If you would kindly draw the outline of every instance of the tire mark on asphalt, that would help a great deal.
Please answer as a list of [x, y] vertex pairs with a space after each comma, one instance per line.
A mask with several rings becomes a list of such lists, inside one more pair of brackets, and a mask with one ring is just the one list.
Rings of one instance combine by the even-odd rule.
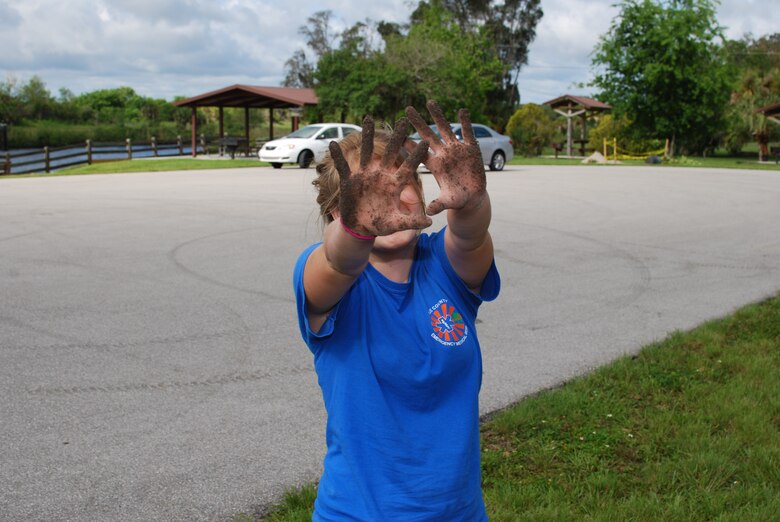
[[314, 368], [310, 364], [272, 370], [259, 370], [252, 372], [241, 372], [217, 375], [201, 379], [185, 381], [169, 381], [149, 383], [134, 383], [64, 387], [48, 387], [44, 386], [33, 388], [27, 390], [29, 395], [44, 396], [65, 396], [94, 393], [113, 393], [178, 389], [218, 386], [232, 384], [243, 384], [273, 378], [295, 376], [313, 372]]
[[231, 331], [233, 330], [204, 334], [197, 334], [176, 336], [156, 337], [134, 341], [121, 341], [105, 343], [95, 343], [73, 342], [64, 344], [42, 345], [21, 344], [11, 343], [4, 348], [26, 350], [64, 350], [81, 349], [104, 350], [118, 349], [161, 344], [174, 344], [198, 341], [211, 341], [224, 338], [228, 338], [244, 333], [241, 331]]
[[[555, 328], [564, 325], [587, 322], [598, 315], [605, 307], [624, 307], [637, 301], [650, 287], [653, 280], [653, 276], [649, 266], [639, 257], [611, 243], [573, 232], [533, 224], [514, 222], [513, 225], [534, 228], [580, 240], [584, 242], [597, 245], [625, 260], [638, 276], [638, 280], [629, 285], [626, 294], [602, 301], [602, 306], [594, 307], [590, 313], [576, 321], [571, 321], [530, 326], [525, 326], [533, 331]], [[524, 264], [523, 260], [507, 256], [506, 260], [516, 263]]]
[[254, 227], [233, 230], [211, 234], [189, 240], [179, 244], [168, 252], [168, 258], [182, 271], [188, 275], [203, 282], [213, 285], [234, 290], [252, 295], [257, 295], [265, 297], [269, 299], [286, 303], [291, 303], [295, 301], [292, 298], [286, 297], [281, 297], [264, 291], [249, 289], [221, 281], [205, 275], [198, 272], [184, 264], [178, 257], [181, 249], [192, 244], [208, 239], [231, 234], [253, 230], [258, 230], [262, 227]]
[[36, 235], [40, 233], [40, 231], [31, 231], [33, 232], [28, 232], [0, 238], [0, 242], [10, 241], [12, 240], [21, 238], [33, 235]]

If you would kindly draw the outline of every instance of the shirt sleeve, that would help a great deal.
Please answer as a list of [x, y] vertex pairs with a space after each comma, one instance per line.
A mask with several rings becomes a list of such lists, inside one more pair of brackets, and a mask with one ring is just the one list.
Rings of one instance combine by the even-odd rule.
[[293, 285], [295, 293], [297, 314], [300, 332], [304, 341], [312, 352], [316, 352], [318, 345], [318, 341], [328, 337], [333, 333], [335, 319], [338, 309], [340, 303], [329, 313], [327, 319], [320, 329], [316, 332], [312, 330], [308, 320], [308, 316], [306, 304], [306, 298], [303, 280], [303, 275], [305, 266], [308, 259], [311, 254], [321, 243], [317, 243], [307, 248], [299, 257], [294, 268], [293, 277]]
[[444, 242], [444, 234], [446, 227], [430, 236], [430, 247], [434, 258], [438, 259], [443, 269], [451, 279], [458, 281], [460, 285], [467, 293], [476, 298], [480, 302], [492, 301], [497, 298], [500, 292], [500, 277], [494, 259], [480, 287], [479, 293], [472, 292], [458, 275], [452, 266], [446, 253]]

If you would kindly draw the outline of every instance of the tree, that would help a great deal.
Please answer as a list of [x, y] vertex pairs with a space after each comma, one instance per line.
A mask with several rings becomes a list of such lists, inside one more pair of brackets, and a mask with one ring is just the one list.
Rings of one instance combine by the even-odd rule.
[[305, 37], [307, 47], [311, 49], [317, 59], [314, 65], [308, 60], [306, 53], [303, 49], [296, 50], [291, 58], [285, 62], [285, 78], [282, 85], [289, 87], [298, 87], [313, 88], [315, 82], [314, 75], [316, 68], [316, 63], [324, 56], [333, 51], [333, 43], [338, 37], [338, 33], [334, 33], [330, 27], [330, 19], [333, 13], [327, 9], [315, 13], [307, 19], [307, 25], [299, 26], [298, 33]]
[[427, 4], [421, 3], [413, 17], [414, 21], [406, 36], [387, 40], [386, 48], [387, 61], [409, 76], [410, 98], [415, 104], [424, 104], [425, 99], [436, 99], [445, 113], [454, 114], [458, 108], [464, 107], [469, 109], [475, 122], [490, 117], [490, 94], [500, 87], [505, 68], [495, 53], [489, 34], [484, 27], [472, 32], [463, 32], [454, 15], [437, 2]]
[[491, 94], [489, 112], [494, 120], [506, 120], [520, 99], [517, 84], [519, 73], [523, 65], [527, 64], [529, 46], [536, 36], [535, 29], [543, 14], [540, 0], [506, 0], [500, 3], [489, 0], [431, 0], [421, 2], [411, 16], [412, 25], [421, 21], [424, 17], [424, 11], [432, 7], [440, 7], [450, 12], [463, 33], [475, 33], [479, 31], [486, 31], [495, 53], [504, 66], [501, 82]]
[[620, 12], [607, 33], [602, 36], [594, 51], [593, 65], [603, 71], [596, 75], [592, 84], [601, 89], [600, 99], [612, 104], [618, 114], [624, 114], [648, 137], [671, 139], [672, 148], [694, 153], [701, 153], [714, 146], [723, 118], [732, 80], [723, 49], [723, 31], [715, 17], [715, 9], [712, 0], [669, 0], [665, 2], [646, 0], [624, 0], [619, 4]]
[[541, 155], [543, 148], [549, 145], [553, 140], [557, 131], [557, 127], [549, 111], [540, 105], [528, 103], [524, 105], [513, 114], [506, 126], [506, 131], [512, 138], [516, 149], [528, 156], [536, 156]]
[[17, 80], [10, 76], [0, 83], [0, 123], [13, 124], [19, 123], [24, 117], [24, 108], [18, 94]]
[[34, 75], [27, 83], [21, 86], [18, 95], [20, 101], [25, 108], [25, 117], [38, 120], [46, 118], [52, 115], [53, 111], [54, 100], [51, 94], [40, 77]]
[[771, 69], [765, 72], [755, 68], [748, 68], [743, 71], [732, 95], [728, 110], [728, 130], [725, 137], [725, 144], [732, 153], [740, 152], [743, 145], [751, 140], [755, 140], [759, 148], [759, 159], [764, 160], [768, 155], [768, 146], [771, 139], [780, 135], [778, 131], [779, 126], [770, 124], [764, 115], [756, 112], [758, 108], [780, 101], [780, 68]]
[[369, 23], [359, 22], [342, 33], [339, 47], [320, 58], [314, 77], [320, 108], [323, 112], [337, 114], [343, 122], [350, 113], [355, 121], [360, 121], [364, 115], [370, 114], [376, 117], [392, 121], [408, 102], [407, 97], [414, 87], [409, 80], [409, 76], [395, 64], [390, 62], [385, 55], [373, 45], [373, 38]]
[[758, 144], [760, 160], [768, 156], [768, 143], [780, 136], [780, 126], [769, 123], [764, 115], [756, 112], [758, 108], [780, 101], [780, 33], [763, 36], [757, 39], [748, 34], [741, 40], [727, 42], [726, 48], [729, 60], [737, 75], [737, 80], [733, 86], [727, 113], [727, 123], [724, 144], [732, 153], [740, 153], [744, 144], [754, 140]]

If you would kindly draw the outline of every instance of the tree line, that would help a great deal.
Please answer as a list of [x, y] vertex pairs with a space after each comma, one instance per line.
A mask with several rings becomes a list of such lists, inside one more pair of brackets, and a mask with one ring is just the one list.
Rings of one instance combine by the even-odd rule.
[[[421, 105], [427, 97], [435, 97], [450, 114], [460, 107], [469, 108], [474, 118], [511, 134], [522, 153], [537, 154], [559, 137], [562, 126], [547, 107], [519, 106], [521, 88], [516, 77], [528, 58], [528, 49], [543, 13], [538, 1], [494, 2], [490, 0], [428, 0], [419, 3], [406, 24], [361, 22], [339, 33], [331, 30], [331, 11], [316, 11], [298, 31], [305, 37], [307, 48], [297, 50], [286, 63], [284, 85], [315, 88], [320, 100], [319, 113], [358, 122], [364, 114], [373, 114], [391, 121], [402, 114], [405, 105]], [[714, 0], [622, 0], [608, 31], [601, 36], [592, 54], [593, 79], [582, 85], [595, 91], [595, 97], [613, 106], [612, 114], [592, 119], [587, 125], [594, 127], [590, 147], [599, 150], [601, 137], [618, 138], [628, 149], [653, 150], [669, 138], [673, 152], [704, 155], [721, 146], [736, 154], [748, 142], [755, 142], [764, 155], [770, 141], [780, 139], [780, 126], [767, 121], [756, 109], [780, 100], [780, 33], [761, 36], [746, 35], [740, 40], [727, 40], [717, 18]]]
[[[130, 138], [134, 141], [148, 141], [154, 136], [159, 141], [173, 141], [180, 135], [189, 135], [192, 109], [184, 107], [176, 107], [168, 100], [143, 96], [127, 86], [97, 90], [76, 95], [62, 87], [56, 96], [51, 93], [40, 77], [34, 76], [26, 82], [20, 82], [10, 76], [0, 82], [0, 122], [9, 125], [9, 147], [14, 148], [68, 145], [89, 140], [101, 142], [117, 142]], [[197, 110], [198, 125], [203, 134], [214, 136], [218, 133], [218, 111], [215, 107]], [[244, 116], [242, 110], [227, 108], [224, 112], [225, 128], [229, 133], [243, 134]], [[255, 126], [263, 123], [265, 115], [253, 110], [249, 122]], [[180, 95], [174, 101], [184, 98]]]
[[400, 116], [407, 105], [423, 105], [426, 99], [435, 98], [446, 112], [451, 113], [462, 107], [469, 108], [473, 119], [487, 122], [502, 129], [519, 102], [517, 75], [528, 59], [528, 47], [535, 37], [536, 26], [543, 14], [539, 0], [425, 0], [418, 3], [406, 24], [367, 21], [357, 23], [341, 32], [334, 31], [331, 24], [332, 11], [317, 11], [298, 32], [305, 38], [307, 49], [298, 49], [286, 63], [284, 86], [315, 88], [319, 99], [318, 112], [358, 122], [365, 113], [391, 121]]
[[[539, 0], [424, 0], [417, 3], [405, 24], [365, 20], [340, 31], [334, 30], [332, 11], [315, 11], [299, 29], [306, 46], [295, 51], [285, 64], [283, 86], [315, 88], [320, 104], [303, 115], [305, 121], [331, 119], [359, 122], [366, 113], [391, 122], [400, 116], [407, 105], [422, 106], [427, 98], [435, 98], [448, 114], [466, 106], [474, 119], [511, 134], [520, 152], [539, 155], [552, 141], [560, 140], [561, 124], [549, 108], [520, 103], [522, 89], [517, 76], [528, 60], [528, 52], [543, 14]], [[711, 153], [717, 146], [736, 153], [752, 141], [765, 155], [770, 141], [780, 140], [780, 126], [769, 121], [755, 109], [780, 101], [780, 33], [728, 40], [716, 17], [715, 0], [620, 0], [619, 12], [592, 52], [593, 78], [582, 86], [591, 87], [596, 98], [613, 106], [613, 112], [588, 120], [592, 148], [599, 150], [602, 137], [617, 138], [630, 150], [650, 150], [669, 138], [676, 152], [694, 154]], [[22, 84], [10, 79], [0, 82], [0, 121], [16, 125], [16, 139], [26, 145], [56, 145], [71, 138], [57, 135], [58, 124], [81, 128], [81, 136], [96, 140], [147, 139], [153, 135], [165, 140], [188, 132], [191, 110], [174, 106], [168, 101], [140, 96], [129, 86], [75, 95], [64, 88], [54, 97], [39, 77]], [[211, 136], [217, 133], [217, 109], [198, 109], [199, 128]], [[227, 132], [243, 132], [243, 112], [225, 109]], [[259, 111], [250, 111], [250, 124], [261, 125], [264, 115]]]

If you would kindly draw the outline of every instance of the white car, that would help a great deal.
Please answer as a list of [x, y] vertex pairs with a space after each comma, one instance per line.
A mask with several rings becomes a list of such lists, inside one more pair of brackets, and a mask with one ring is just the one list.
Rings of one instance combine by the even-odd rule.
[[305, 126], [283, 138], [270, 141], [264, 144], [258, 152], [259, 160], [270, 163], [274, 168], [281, 168], [284, 163], [296, 163], [302, 168], [307, 168], [313, 163], [321, 162], [328, 149], [328, 145], [332, 140], [337, 142], [352, 133], [362, 131], [361, 127], [356, 125], [336, 123], [324, 123]]
[[[491, 171], [499, 171], [503, 169], [507, 161], [510, 161], [513, 157], [513, 143], [509, 136], [503, 135], [482, 124], [472, 124], [473, 131], [480, 148], [484, 164], [488, 166]], [[463, 139], [460, 124], [450, 124], [455, 135], [461, 140]], [[416, 132], [409, 137], [418, 143], [421, 139], [420, 134]], [[441, 136], [440, 135], [435, 125], [429, 125], [437, 136]]]

